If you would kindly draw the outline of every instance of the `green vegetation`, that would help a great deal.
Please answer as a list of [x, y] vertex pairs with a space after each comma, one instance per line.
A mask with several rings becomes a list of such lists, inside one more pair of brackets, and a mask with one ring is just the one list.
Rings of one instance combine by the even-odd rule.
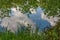
[[[20, 0], [0, 0], [0, 10], [4, 11], [3, 12], [0, 16], [0, 18], [3, 17], [8, 16], [9, 9], [8, 11], [8, 9], [14, 6], [16, 7], [17, 5], [22, 8], [23, 13], [24, 12], [28, 12], [29, 8], [33, 7], [34, 8], [38, 7], [39, 6], [43, 9], [45, 9], [46, 14], [48, 11], [50, 16], [53, 15], [55, 15], [59, 13], [60, 13], [60, 12], [57, 11], [60, 11], [60, 7], [59, 3], [60, 5], [60, 0], [22, 0], [24, 1]], [[51, 12], [49, 12], [49, 11], [50, 11]], [[5, 14], [5, 12], [6, 12], [6, 13]]]

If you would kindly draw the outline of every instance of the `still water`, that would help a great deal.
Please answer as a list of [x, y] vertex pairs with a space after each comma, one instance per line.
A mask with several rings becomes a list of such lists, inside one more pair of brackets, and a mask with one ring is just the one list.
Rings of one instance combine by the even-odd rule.
[[36, 13], [34, 14], [29, 14], [29, 18], [36, 24], [39, 29], [39, 31], [42, 31], [47, 28], [51, 27], [50, 22], [49, 24], [48, 20], [46, 20], [42, 19], [43, 12], [42, 14], [43, 10], [39, 7], [36, 9]]
[[[46, 31], [46, 29], [51, 27], [51, 24], [48, 20], [42, 19], [45, 18], [44, 16], [41, 16], [44, 14], [43, 10], [39, 7], [36, 8], [36, 13], [31, 14], [27, 13], [29, 14], [29, 19], [33, 21], [36, 25], [38, 29], [39, 32], [43, 31], [45, 29]], [[0, 32], [6, 30], [2, 27], [1, 26], [0, 24]], [[14, 16], [15, 14], [15, 13], [11, 11], [10, 16]], [[0, 23], [1, 25], [1, 20]], [[27, 14], [26, 16], [28, 16]], [[4, 30], [2, 30], [3, 28]], [[17, 13], [18, 13], [18, 12], [17, 11]], [[44, 18], [42, 18], [42, 17], [43, 17]], [[47, 18], [48, 17], [46, 17], [46, 18]]]

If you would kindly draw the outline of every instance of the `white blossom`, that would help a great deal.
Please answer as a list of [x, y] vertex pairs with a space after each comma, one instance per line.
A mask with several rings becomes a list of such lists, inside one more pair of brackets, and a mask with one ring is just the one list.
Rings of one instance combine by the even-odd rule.
[[29, 9], [32, 14], [36, 14], [36, 10], [33, 8], [31, 8]]

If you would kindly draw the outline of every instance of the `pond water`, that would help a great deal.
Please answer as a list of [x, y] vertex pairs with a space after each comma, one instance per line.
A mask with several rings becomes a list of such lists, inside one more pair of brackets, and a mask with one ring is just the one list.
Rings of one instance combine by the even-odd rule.
[[[39, 7], [37, 7], [35, 11], [37, 11], [32, 14], [28, 13], [27, 14], [29, 14], [29, 20], [30, 19], [35, 23], [39, 31], [43, 31], [43, 30], [48, 28], [52, 26], [51, 25], [48, 21], [49, 20], [46, 20], [42, 19], [42, 15], [44, 14], [43, 10]], [[12, 16], [15, 14], [13, 13], [11, 14], [9, 15]], [[27, 16], [28, 16], [28, 15], [27, 15]]]
[[46, 20], [42, 19], [43, 11], [39, 6], [36, 10], [36, 13], [34, 14], [29, 14], [29, 18], [36, 24], [39, 29], [39, 31], [41, 31], [52, 26], [51, 25], [48, 21], [49, 20]]
[[[49, 18], [47, 17], [45, 18], [43, 10], [39, 7], [36, 8], [36, 13], [30, 14], [29, 15], [29, 19], [30, 19], [35, 23], [37, 27], [39, 32], [43, 31], [45, 29], [46, 31], [46, 29], [51, 27], [52, 26], [50, 22], [52, 21], [46, 20], [44, 20]], [[11, 10], [10, 16], [14, 16], [16, 14], [12, 11]], [[0, 26], [0, 31], [4, 31], [1, 29], [5, 29]], [[0, 23], [1, 25], [1, 21]], [[28, 16], [28, 15], [27, 14], [27, 16]], [[46, 19], [43, 19], [44, 18]], [[54, 22], [53, 21], [53, 23], [54, 23]]]

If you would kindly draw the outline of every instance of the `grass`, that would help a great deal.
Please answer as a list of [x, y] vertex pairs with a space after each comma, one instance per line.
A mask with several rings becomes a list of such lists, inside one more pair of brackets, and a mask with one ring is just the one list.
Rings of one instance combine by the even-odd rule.
[[[49, 16], [58, 14], [59, 13], [60, 13], [60, 12], [58, 12], [56, 11], [60, 11], [60, 0], [47, 0], [49, 1], [45, 0], [39, 0], [39, 2], [36, 0], [23, 0], [25, 1], [19, 0], [0, 0], [0, 11], [1, 9], [3, 13], [1, 15], [0, 13], [0, 18], [3, 17], [9, 16], [8, 15], [8, 14], [10, 10], [8, 10], [9, 7], [9, 9], [14, 6], [15, 8], [17, 4], [21, 9], [22, 7], [22, 10], [25, 14], [25, 12], [29, 12], [28, 11], [31, 7], [35, 8], [39, 6], [43, 9], [45, 9], [46, 14], [48, 11], [49, 13]], [[27, 3], [28, 1], [28, 5]], [[4, 11], [4, 9], [5, 9], [5, 10]], [[51, 12], [49, 12], [49, 11], [50, 11]]]

